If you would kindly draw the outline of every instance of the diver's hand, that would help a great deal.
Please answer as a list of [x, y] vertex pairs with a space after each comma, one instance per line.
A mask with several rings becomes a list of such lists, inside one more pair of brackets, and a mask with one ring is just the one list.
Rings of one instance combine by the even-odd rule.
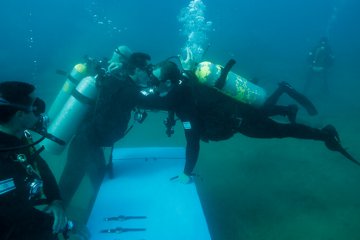
[[184, 173], [181, 173], [178, 177], [178, 181], [183, 184], [188, 184], [192, 182], [192, 177]]
[[184, 172], [183, 172], [178, 175], [170, 178], [170, 181], [174, 181], [184, 184], [188, 184], [192, 182], [192, 176], [190, 175], [185, 174]]
[[81, 223], [75, 222], [74, 225], [74, 227], [69, 234], [69, 239], [76, 240], [87, 240], [91, 239], [91, 235], [89, 230], [85, 225]]
[[195, 64], [193, 54], [190, 48], [188, 47], [184, 48], [186, 49], [186, 57], [184, 60], [181, 56], [180, 59], [181, 63], [184, 69], [187, 70], [192, 70]]
[[67, 224], [67, 218], [65, 214], [64, 208], [61, 200], [54, 200], [44, 211], [50, 214], [54, 217], [53, 227], [53, 231], [54, 233], [58, 233], [65, 229]]

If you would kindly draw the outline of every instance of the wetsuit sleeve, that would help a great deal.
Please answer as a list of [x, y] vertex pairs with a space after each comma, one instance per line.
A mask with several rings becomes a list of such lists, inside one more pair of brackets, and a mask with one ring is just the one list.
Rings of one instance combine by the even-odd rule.
[[184, 86], [179, 89], [178, 90], [176, 99], [177, 103], [175, 106], [175, 112], [176, 114], [182, 122], [184, 129], [186, 140], [186, 161], [184, 169], [184, 173], [190, 176], [197, 162], [199, 154], [200, 148], [200, 126], [198, 114], [191, 88], [187, 86]]
[[186, 161], [184, 169], [184, 173], [189, 176], [190, 176], [197, 162], [199, 154], [200, 146], [200, 139], [197, 133], [196, 134], [197, 129], [194, 129], [194, 124], [192, 124], [192, 130], [189, 130], [185, 129], [185, 135], [187, 143], [186, 146]]

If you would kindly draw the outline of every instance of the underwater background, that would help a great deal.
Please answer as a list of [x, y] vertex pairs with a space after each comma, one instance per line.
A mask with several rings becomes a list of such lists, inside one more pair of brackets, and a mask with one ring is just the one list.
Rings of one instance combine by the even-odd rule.
[[[201, 175], [196, 182], [213, 240], [298, 240], [303, 239], [326, 240], [339, 239], [360, 240], [360, 168], [335, 152], [331, 152], [320, 142], [295, 139], [254, 139], [237, 135], [231, 139], [221, 142], [201, 143], [200, 158], [195, 171]], [[306, 76], [306, 60], [308, 52], [324, 36], [328, 38], [335, 57], [334, 64], [329, 74], [329, 93], [325, 94], [320, 84], [313, 84], [308, 96], [313, 100], [319, 111], [319, 116], [309, 117], [302, 108], [299, 112], [299, 121], [315, 127], [322, 127], [329, 123], [337, 127], [343, 144], [356, 158], [360, 160], [360, 95], [360, 2], [356, 0], [275, 0], [271, 1], [261, 0], [246, 1], [242, 0], [202, 0], [203, 7], [197, 16], [206, 19], [204, 28], [194, 40], [203, 46], [204, 59], [223, 65], [232, 57], [238, 62], [231, 70], [250, 79], [255, 77], [259, 79], [259, 84], [269, 92], [276, 88], [278, 82], [287, 81], [299, 90], [303, 89]], [[47, 100], [49, 106], [64, 82], [64, 77], [55, 73], [58, 69], [68, 71], [86, 55], [97, 58], [110, 57], [116, 46], [124, 44], [135, 50], [149, 53], [154, 63], [181, 53], [189, 38], [186, 24], [180, 20], [181, 14], [192, 1], [178, 0], [131, 0], [82, 0], [78, 1], [56, 0], [20, 1], [2, 1], [0, 12], [0, 28], [1, 32], [0, 57], [1, 80], [22, 80], [34, 83], [42, 97]], [[126, 147], [161, 146], [185, 146], [185, 141], [181, 127], [177, 125], [175, 136], [168, 140], [162, 123], [165, 116], [161, 113], [152, 113], [142, 125], [138, 125], [117, 145]], [[82, 200], [90, 194], [92, 187], [85, 185], [75, 200], [74, 211], [83, 210]], [[65, 160], [64, 156], [47, 159], [57, 177], [60, 175]], [[283, 103], [288, 103], [290, 99], [282, 98]]]

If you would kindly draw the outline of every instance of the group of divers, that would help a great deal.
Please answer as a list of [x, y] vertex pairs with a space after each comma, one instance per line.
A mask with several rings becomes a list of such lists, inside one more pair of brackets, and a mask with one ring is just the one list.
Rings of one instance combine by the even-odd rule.
[[[125, 136], [131, 127], [129, 123], [132, 115], [141, 123], [146, 116], [146, 111], [157, 110], [168, 111], [168, 116], [164, 122], [167, 136], [172, 136], [177, 120], [182, 123], [186, 140], [186, 160], [183, 172], [177, 177], [184, 183], [189, 183], [195, 174], [193, 171], [199, 156], [201, 140], [205, 142], [227, 140], [237, 133], [254, 138], [296, 138], [322, 141], [329, 150], [338, 152], [355, 164], [360, 165], [358, 161], [346, 151], [341, 144], [339, 135], [334, 126], [329, 124], [320, 129], [297, 123], [296, 119], [299, 105], [305, 109], [309, 115], [315, 115], [319, 112], [309, 99], [286, 82], [280, 82], [276, 90], [268, 96], [264, 89], [231, 71], [235, 62], [232, 58], [223, 66], [206, 61], [200, 62], [193, 62], [189, 54], [185, 60], [179, 57], [171, 57], [157, 64], [152, 64], [150, 55], [142, 52], [134, 52], [128, 47], [123, 45], [116, 48], [110, 59], [97, 60], [87, 57], [85, 63], [76, 65], [58, 96], [49, 111], [50, 123], [48, 132], [66, 142], [70, 141], [66, 165], [59, 183], [66, 205], [75, 193], [84, 175], [89, 174], [95, 188], [99, 188], [103, 177], [108, 167], [102, 148], [111, 146]], [[298, 104], [278, 105], [278, 100], [285, 93]], [[48, 140], [44, 144], [48, 150], [58, 151], [59, 144]], [[288, 123], [275, 121], [272, 117], [278, 115], [287, 117]], [[72, 94], [64, 105], [65, 94]]]
[[[64, 85], [52, 104], [45, 117], [45, 103], [37, 98], [31, 107], [36, 106], [36, 116], [41, 116], [38, 123], [32, 129], [45, 137], [26, 147], [35, 145], [43, 147], [33, 153], [36, 154], [45, 149], [50, 152], [60, 153], [68, 143], [67, 161], [58, 183], [65, 209], [68, 207], [84, 176], [88, 174], [96, 191], [98, 190], [105, 174], [111, 165], [106, 162], [103, 147], [111, 147], [125, 136], [131, 128], [131, 117], [140, 122], [144, 121], [147, 111], [157, 110], [166, 111], [168, 115], [165, 121], [166, 135], [171, 136], [174, 132], [175, 123], [180, 121], [183, 127], [186, 141], [184, 170], [178, 177], [180, 182], [189, 183], [195, 175], [194, 169], [199, 156], [200, 142], [218, 141], [227, 140], [237, 133], [254, 138], [295, 138], [322, 141], [329, 150], [338, 152], [355, 164], [360, 164], [341, 144], [339, 135], [335, 127], [329, 124], [321, 128], [315, 128], [297, 122], [298, 105], [304, 108], [309, 115], [316, 115], [318, 111], [309, 99], [286, 82], [280, 82], [274, 92], [268, 96], [264, 89], [231, 71], [235, 61], [231, 59], [223, 66], [206, 61], [194, 62], [190, 54], [184, 59], [177, 57], [171, 57], [156, 64], [152, 64], [150, 55], [142, 52], [134, 52], [128, 47], [123, 45], [116, 48], [110, 59], [99, 60], [87, 57], [83, 63], [75, 65], [72, 71], [68, 74]], [[1, 160], [0, 201], [7, 201], [8, 207], [0, 206], [3, 216], [8, 220], [3, 222], [0, 216], [0, 224], [12, 227], [5, 234], [25, 234], [24, 230], [34, 232], [35, 217], [33, 222], [17, 210], [28, 204], [23, 198], [25, 204], [16, 205], [17, 201], [9, 200], [14, 188], [11, 184], [15, 178], [10, 177], [2, 181], [3, 177], [14, 170], [14, 177], [17, 173], [14, 169], [14, 164], [23, 172], [24, 196], [28, 194], [25, 190], [28, 186], [29, 175], [36, 176], [35, 171], [28, 172], [28, 160], [19, 159], [32, 151], [15, 155], [19, 158], [15, 162], [7, 161], [10, 152], [23, 151], [24, 145], [14, 146], [7, 140], [13, 138], [2, 131], [7, 125], [1, 124], [1, 138], [4, 142], [0, 145], [8, 147], [0, 149]], [[0, 109], [19, 109], [26, 112], [30, 110], [17, 103], [11, 103], [9, 99], [17, 100], [13, 93], [20, 92], [13, 86], [24, 86], [18, 83], [2, 83], [0, 87]], [[41, 177], [50, 179], [50, 187], [43, 187], [55, 200], [60, 198], [58, 188], [47, 167], [43, 164], [36, 166], [48, 173]], [[289, 105], [279, 105], [278, 100], [285, 93], [296, 102]], [[54, 214], [58, 230], [65, 224], [64, 215], [60, 217]], [[275, 121], [272, 116], [286, 116], [287, 122]], [[30, 211], [28, 216], [39, 216], [39, 221], [45, 221], [43, 216]], [[14, 219], [24, 219], [24, 224], [19, 227], [20, 222]], [[20, 121], [20, 115], [11, 115], [16, 119]], [[29, 88], [33, 92], [33, 87], [25, 85], [24, 89]], [[52, 208], [60, 209], [57, 203]], [[19, 139], [12, 142], [19, 145]], [[15, 229], [23, 229], [17, 233]], [[63, 220], [60, 225], [58, 218]]]

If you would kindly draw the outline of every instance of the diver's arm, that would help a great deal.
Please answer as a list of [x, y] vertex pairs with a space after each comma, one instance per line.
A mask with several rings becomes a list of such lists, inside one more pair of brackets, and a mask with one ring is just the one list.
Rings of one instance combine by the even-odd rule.
[[178, 116], [181, 121], [183, 125], [186, 139], [186, 161], [184, 169], [184, 173], [189, 176], [191, 175], [194, 168], [198, 159], [200, 148], [200, 126], [198, 114], [194, 98], [191, 87], [187, 86], [184, 86], [179, 89], [177, 97], [181, 102], [177, 106], [175, 110], [176, 115]]
[[[185, 134], [187, 143], [186, 146], [186, 161], [184, 169], [184, 173], [188, 176], [190, 176], [191, 175], [196, 164], [198, 159], [200, 147], [200, 138], [197, 129], [185, 129]], [[186, 122], [182, 123], [185, 124], [189, 124]]]

